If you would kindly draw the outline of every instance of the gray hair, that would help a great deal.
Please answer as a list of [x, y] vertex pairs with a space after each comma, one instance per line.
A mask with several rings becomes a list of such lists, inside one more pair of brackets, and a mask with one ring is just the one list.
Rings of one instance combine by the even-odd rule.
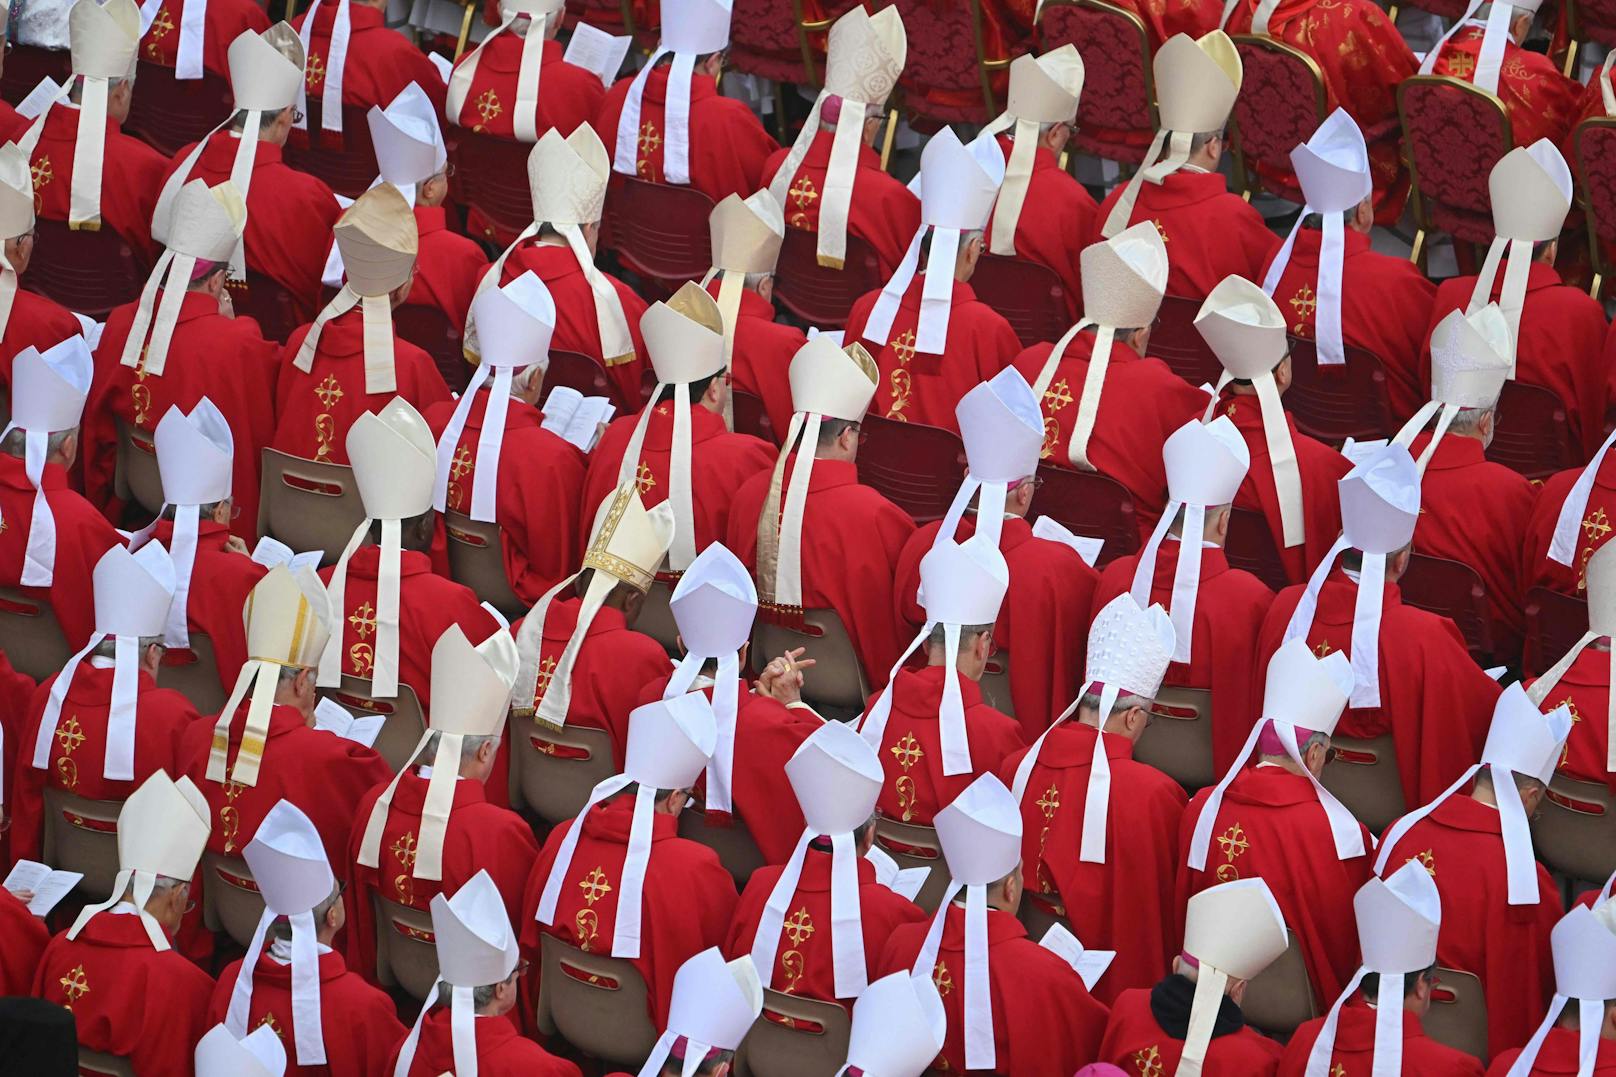
[[[498, 741], [498, 737], [490, 735], [471, 736], [467, 735], [461, 737], [460, 765], [463, 765], [474, 758], [481, 747], [486, 743]], [[417, 753], [414, 761], [416, 765], [433, 765], [441, 742], [441, 732], [433, 731], [429, 735], [421, 752]]]
[[773, 277], [773, 271], [766, 272], [753, 272], [745, 274], [744, 281], [744, 286], [748, 289], [755, 291], [759, 290], [765, 281]]
[[[24, 458], [26, 450], [26, 439], [29, 431], [19, 426], [11, 430], [0, 443], [0, 451], [17, 458]], [[47, 440], [47, 456], [56, 455], [62, 451], [62, 447], [69, 437], [78, 433], [80, 427], [76, 425], [68, 429], [51, 432]]]
[[[91, 653], [92, 657], [115, 659], [116, 655], [116, 638], [109, 636], [96, 646]], [[159, 635], [152, 636], [141, 636], [138, 640], [138, 654], [143, 655], [150, 647], [163, 645], [165, 636]]]
[[[1153, 703], [1151, 699], [1132, 693], [1123, 692], [1119, 694], [1113, 706], [1113, 713], [1124, 711], [1137, 707], [1149, 711]], [[1088, 709], [1098, 712], [1101, 705], [1100, 693], [1091, 691], [1084, 694], [1079, 701], [1079, 709]]]
[[[475, 1010], [480, 1011], [485, 1009], [493, 1003], [496, 992], [500, 984], [495, 984], [477, 986], [473, 988], [473, 1005]], [[447, 1007], [451, 1004], [453, 986], [441, 980], [437, 987], [436, 1005]]]
[[1191, 153], [1198, 152], [1214, 139], [1222, 139], [1225, 131], [1221, 130], [1197, 133], [1192, 136], [1190, 148]]
[[[991, 632], [995, 626], [991, 624], [981, 624], [977, 625], [958, 625], [960, 646], [963, 648], [967, 646], [977, 637], [985, 633]], [[940, 648], [946, 646], [946, 624], [938, 623], [933, 628], [926, 642], [926, 646]]]
[[[330, 911], [341, 898], [341, 889], [334, 886], [330, 895], [310, 910], [317, 931], [324, 922]], [[292, 935], [292, 928], [289, 918], [277, 917], [270, 924], [269, 937], [290, 942]]]
[[1472, 408], [1468, 407], [1461, 408], [1454, 417], [1448, 428], [1450, 433], [1469, 435], [1477, 433], [1482, 422], [1488, 417], [1494, 415], [1497, 405], [1497, 399], [1485, 407]]

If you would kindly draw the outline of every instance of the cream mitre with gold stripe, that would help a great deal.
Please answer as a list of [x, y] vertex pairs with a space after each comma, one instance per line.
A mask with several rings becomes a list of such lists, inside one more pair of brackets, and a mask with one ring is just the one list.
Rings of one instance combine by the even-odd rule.
[[[705, 289], [716, 276], [719, 280], [717, 303], [723, 326], [724, 371], [732, 371], [734, 342], [745, 279], [750, 274], [773, 274], [786, 230], [782, 207], [768, 189], [761, 189], [743, 200], [736, 194], [729, 195], [714, 208], [709, 218], [713, 261], [712, 267], [701, 283]], [[733, 429], [732, 400], [725, 395], [725, 425]]]
[[33, 186], [28, 151], [14, 143], [0, 144], [0, 335], [4, 334], [11, 314], [18, 285], [16, 269], [4, 253], [4, 241], [22, 237], [33, 231], [35, 219]]
[[1042, 55], [1023, 54], [1011, 63], [1006, 111], [986, 126], [983, 133], [992, 137], [1013, 129], [1013, 142], [992, 219], [988, 248], [992, 254], [1014, 256], [1014, 239], [1026, 198], [1043, 127], [1054, 124], [1075, 125], [1085, 77], [1084, 63], [1075, 45], [1067, 44]]

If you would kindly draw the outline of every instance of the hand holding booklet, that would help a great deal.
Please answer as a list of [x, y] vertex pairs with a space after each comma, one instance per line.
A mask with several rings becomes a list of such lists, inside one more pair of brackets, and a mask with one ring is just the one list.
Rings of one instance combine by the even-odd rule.
[[575, 389], [568, 386], [557, 386], [551, 390], [543, 408], [544, 418], [541, 427], [556, 434], [586, 453], [592, 451], [606, 425], [615, 416], [615, 407], [607, 397], [585, 397]]
[[586, 69], [599, 77], [605, 87], [610, 88], [615, 80], [627, 55], [631, 41], [629, 35], [615, 36], [581, 21], [575, 27], [562, 59], [567, 63]]
[[314, 729], [327, 731], [372, 748], [385, 721], [385, 715], [355, 716], [338, 704], [327, 698], [321, 698], [314, 708]]
[[925, 884], [932, 869], [924, 866], [900, 869], [897, 863], [888, 853], [874, 845], [864, 856], [875, 868], [877, 882], [913, 902]]
[[1038, 944], [1061, 957], [1076, 971], [1087, 989], [1092, 990], [1094, 985], [1108, 968], [1116, 956], [1116, 951], [1087, 950], [1072, 932], [1060, 923], [1052, 924]]
[[293, 570], [306, 566], [312, 571], [318, 570], [324, 551], [319, 550], [296, 553], [287, 545], [267, 535], [260, 538], [251, 554], [251, 560], [268, 568], [272, 568], [284, 564]]
[[83, 877], [82, 873], [54, 870], [45, 864], [28, 860], [18, 860], [1, 885], [12, 893], [31, 893], [28, 909], [35, 916], [43, 918], [70, 892]]

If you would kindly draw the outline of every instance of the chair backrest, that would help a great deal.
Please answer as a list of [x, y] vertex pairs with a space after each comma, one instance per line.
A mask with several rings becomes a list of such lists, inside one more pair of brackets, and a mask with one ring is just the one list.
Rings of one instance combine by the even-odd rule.
[[1230, 566], [1252, 573], [1277, 592], [1290, 584], [1280, 555], [1279, 548], [1265, 516], [1259, 511], [1233, 506], [1231, 510], [1225, 546], [1225, 556]]
[[1590, 242], [1591, 259], [1596, 277], [1608, 276], [1611, 252], [1616, 252], [1616, 118], [1599, 115], [1583, 120], [1572, 132], [1573, 164], [1576, 175], [1576, 197], [1586, 216]]
[[398, 336], [428, 352], [450, 389], [457, 394], [464, 392], [469, 380], [470, 368], [464, 356], [461, 334], [442, 310], [434, 306], [405, 303], [393, 312], [394, 329]]
[[377, 978], [384, 987], [398, 987], [413, 998], [424, 1000], [434, 988], [438, 977], [439, 968], [430, 913], [388, 900], [373, 892]]
[[1319, 1011], [1300, 946], [1293, 932], [1288, 932], [1289, 944], [1284, 953], [1248, 983], [1241, 1009], [1248, 1024], [1262, 1031], [1284, 1037], [1304, 1022], [1318, 1015]]
[[1237, 176], [1241, 176], [1248, 191], [1259, 187], [1256, 165], [1282, 176], [1280, 193], [1298, 191], [1289, 155], [1296, 146], [1307, 141], [1326, 117], [1327, 100], [1322, 71], [1314, 59], [1296, 47], [1270, 37], [1245, 34], [1233, 38], [1245, 73], [1232, 113], [1233, 144]]
[[1135, 745], [1134, 758], [1169, 775], [1190, 791], [1212, 784], [1217, 780], [1212, 753], [1212, 698], [1210, 690], [1163, 685], [1158, 691], [1151, 709], [1152, 721]]
[[1104, 545], [1096, 561], [1096, 567], [1102, 568], [1116, 558], [1137, 551], [1141, 545], [1133, 497], [1121, 483], [1097, 472], [1079, 471], [1046, 464], [1039, 466], [1037, 474], [1045, 483], [1035, 496], [1037, 514], [1047, 516], [1079, 535], [1104, 539]]
[[950, 875], [935, 828], [931, 826], [904, 822], [888, 818], [878, 813], [875, 822], [875, 840], [903, 869], [921, 867], [930, 869], [927, 880], [913, 901], [928, 913], [934, 913], [941, 903]]
[[918, 525], [943, 518], [965, 474], [967, 462], [962, 441], [957, 434], [941, 428], [867, 415], [862, 426], [866, 439], [858, 454], [857, 467], [860, 481], [872, 487], [910, 515]]
[[84, 877], [75, 888], [99, 900], [111, 893], [119, 867], [119, 859], [116, 840], [117, 819], [123, 801], [92, 801], [47, 783], [42, 789], [44, 810], [43, 855], [45, 862], [58, 869], [82, 873]]
[[612, 385], [602, 364], [586, 354], [552, 349], [550, 353], [550, 362], [545, 374], [545, 384], [547, 391], [561, 385], [568, 386], [587, 396], [606, 396], [615, 398]]
[[250, 945], [265, 907], [263, 899], [249, 867], [242, 858], [205, 851], [202, 858], [203, 884], [203, 923], [209, 930], [225, 932], [238, 945], [244, 949]]
[[351, 466], [298, 458], [266, 447], [262, 451], [261, 480], [258, 534], [270, 535], [297, 551], [323, 550], [322, 566], [335, 563], [357, 527], [366, 517]]
[[1024, 347], [1039, 342], [1055, 342], [1069, 327], [1065, 286], [1060, 278], [1050, 267], [1021, 258], [983, 254], [970, 281], [979, 298], [1007, 319]]
[[4, 653], [14, 669], [38, 681], [42, 681], [60, 671], [75, 651], [68, 643], [48, 597], [24, 592], [17, 588], [0, 587], [0, 639], [4, 639]]
[[380, 172], [369, 130], [366, 107], [342, 105], [342, 133], [338, 135], [320, 130], [321, 100], [310, 94], [307, 104], [307, 138], [295, 137], [284, 148], [285, 160], [293, 167], [321, 178], [334, 192], [348, 198], [357, 198], [367, 190]]
[[791, 995], [765, 988], [763, 1010], [743, 1041], [737, 1056], [737, 1071], [753, 1077], [823, 1077], [836, 1073], [846, 1059], [850, 1035], [850, 1015], [840, 1004]]
[[508, 618], [514, 619], [526, 612], [527, 606], [511, 587], [505, 570], [501, 545], [501, 531], [497, 524], [477, 521], [461, 513], [450, 511], [443, 514], [451, 579], [468, 586], [480, 600], [490, 603]]
[[138, 1077], [129, 1058], [107, 1054], [80, 1046], [78, 1050], [78, 1068], [82, 1077]]
[[227, 281], [234, 311], [239, 316], [250, 316], [256, 321], [266, 339], [284, 342], [293, 331], [313, 320], [317, 312], [308, 297], [300, 297], [289, 291], [273, 278], [248, 268], [244, 281]]
[[808, 324], [825, 329], [843, 329], [852, 305], [863, 295], [883, 286], [880, 263], [874, 247], [852, 232], [847, 233], [844, 263], [840, 269], [820, 265], [817, 259], [817, 233], [788, 227], [777, 262], [775, 277], [775, 300], [787, 311]]
[[679, 573], [659, 572], [647, 593], [633, 626], [634, 630], [649, 636], [660, 644], [673, 656], [682, 653], [678, 643], [678, 629], [671, 610], [671, 598], [673, 587], [677, 584]]
[[571, 724], [558, 729], [538, 723], [532, 715], [523, 716], [513, 713], [510, 721], [511, 737], [510, 799], [513, 807], [529, 809], [547, 823], [558, 824], [571, 819], [583, 808], [594, 785], [618, 772], [610, 734], [606, 730]]
[[1467, 81], [1453, 77], [1431, 75], [1406, 78], [1396, 90], [1404, 153], [1417, 196], [1416, 212], [1429, 221], [1433, 210], [1449, 209], [1485, 221], [1485, 235], [1455, 233], [1459, 238], [1480, 243], [1491, 238], [1491, 214], [1488, 181], [1491, 169], [1514, 145], [1512, 127], [1501, 100]]
[[870, 672], [863, 669], [843, 621], [834, 609], [812, 608], [790, 612], [763, 604], [754, 623], [752, 654], [774, 656], [802, 646], [816, 663], [812, 676], [805, 679], [802, 696], [824, 716], [848, 719], [861, 714], [870, 693]]
[[[1616, 9], [1611, 6], [1609, 0], [1567, 0], [1564, 15], [1564, 32], [1573, 45], [1567, 64], [1573, 63], [1578, 55], [1575, 47], [1580, 43], [1597, 42], [1608, 47], [1616, 46]], [[1571, 74], [1577, 74], [1574, 67]]]
[[999, 647], [994, 655], [987, 659], [978, 685], [985, 703], [1011, 717], [1015, 716], [1014, 703], [1011, 690], [1010, 655], [1005, 648]]
[[1162, 360], [1176, 373], [1195, 387], [1208, 383], [1215, 385], [1223, 372], [1222, 366], [1193, 323], [1204, 300], [1170, 295], [1163, 297], [1156, 324], [1150, 336], [1149, 355]]
[[536, 1017], [539, 1030], [548, 1035], [557, 1033], [585, 1054], [620, 1067], [634, 1068], [642, 1064], [658, 1040], [658, 1032], [650, 1018], [648, 990], [639, 972], [628, 960], [582, 951], [546, 934], [541, 936], [541, 975]]
[[122, 417], [114, 419], [117, 435], [117, 452], [115, 464], [115, 487], [120, 496], [127, 500], [131, 499], [147, 512], [154, 516], [160, 513], [165, 503], [160, 474], [157, 464], [155, 443], [151, 432], [130, 426]]
[[[760, 54], [779, 56], [801, 51], [803, 33], [799, 17], [800, 0], [795, 4], [780, 0], [734, 0], [730, 46], [732, 53], [731, 60], [737, 70], [771, 78], [776, 65], [765, 65], [769, 70], [755, 70], [741, 57], [753, 58]], [[805, 67], [792, 72], [798, 77], [787, 81], [805, 82]]]
[[784, 431], [776, 432], [761, 398], [755, 394], [736, 388], [731, 391], [735, 432], [748, 434], [764, 439], [777, 446]]
[[149, 270], [127, 241], [105, 221], [99, 230], [71, 230], [66, 221], [38, 217], [35, 223], [36, 243], [22, 282], [26, 287], [92, 319], [104, 322], [112, 309], [137, 299]]
[[717, 854], [721, 863], [734, 879], [738, 890], [743, 889], [753, 872], [767, 863], [750, 831], [738, 815], [710, 819], [705, 812], [692, 806], [680, 814], [678, 825], [679, 836], [709, 847]]
[[1505, 384], [1500, 396], [1498, 410], [1501, 418], [1486, 454], [1489, 460], [1502, 464], [1531, 479], [1541, 479], [1582, 462], [1582, 452], [1568, 426], [1566, 406], [1553, 390], [1511, 379]]
[[71, 63], [69, 49], [47, 48], [8, 41], [3, 77], [0, 77], [0, 94], [6, 101], [19, 102], [47, 76], [60, 84], [71, 77]]
[[[1082, 127], [1153, 131], [1157, 126], [1151, 52], [1147, 30], [1138, 14], [1102, 0], [1046, 0], [1040, 10], [1038, 25], [1044, 52], [1072, 43], [1081, 53], [1086, 73], [1082, 111], [1084, 120], [1078, 135], [1081, 145]], [[1132, 160], [1142, 159], [1142, 145], [1132, 156]]]
[[624, 265], [642, 276], [651, 277], [674, 289], [685, 281], [700, 280], [712, 265], [709, 217], [714, 205], [712, 198], [692, 187], [653, 183], [633, 177], [617, 176], [607, 195], [606, 215], [612, 222], [613, 246]]
[[1561, 594], [1542, 587], [1533, 587], [1527, 592], [1525, 604], [1525, 633], [1522, 664], [1524, 675], [1539, 675], [1551, 667], [1575, 644], [1588, 629], [1589, 619], [1588, 606], [1585, 599]]
[[131, 96], [129, 115], [123, 126], [125, 132], [139, 137], [167, 156], [172, 156], [180, 149], [204, 138], [234, 113], [234, 99], [228, 80], [208, 71], [199, 79], [177, 80], [174, 68], [143, 60], [136, 63], [138, 91]]
[[477, 211], [488, 222], [482, 234], [476, 237], [499, 247], [507, 245], [532, 222], [533, 208], [525, 166], [533, 145], [450, 125], [446, 132], [451, 158], [455, 163], [455, 173], [451, 178], [451, 195], [457, 203]]
[[[1616, 797], [1604, 783], [1579, 782], [1556, 771], [1552, 776], [1539, 816], [1533, 823], [1533, 844], [1537, 858], [1555, 872], [1576, 880], [1603, 881], [1616, 869]], [[1596, 720], [1605, 720], [1602, 713]]]
[[382, 726], [373, 744], [374, 749], [395, 772], [407, 765], [426, 728], [425, 712], [414, 689], [406, 684], [399, 684], [397, 696], [393, 698], [379, 698], [373, 695], [371, 681], [344, 675], [336, 688], [326, 690], [325, 695], [357, 718], [383, 717]]
[[1436, 977], [1440, 982], [1431, 993], [1431, 1005], [1422, 1022], [1426, 1033], [1433, 1040], [1484, 1060], [1488, 1057], [1487, 1010], [1484, 991], [1480, 979], [1471, 973], [1439, 966], [1436, 970]]
[[[937, 4], [929, 0], [894, 0], [906, 26], [918, 29], [910, 34], [908, 63], [899, 83], [909, 92], [908, 103], [911, 110], [947, 122], [986, 122], [998, 114], [991, 73], [1008, 66], [1008, 61], [989, 61], [985, 48], [981, 0]], [[971, 103], [942, 108], [919, 93], [918, 89], [950, 91]], [[981, 93], [980, 104], [965, 95]]]
[[1332, 741], [1336, 756], [1325, 767], [1320, 778], [1321, 783], [1352, 811], [1353, 815], [1374, 833], [1381, 833], [1387, 825], [1404, 815], [1407, 809], [1402, 786], [1393, 735], [1388, 733], [1371, 739], [1352, 738], [1338, 735]]
[[1411, 605], [1450, 618], [1460, 630], [1473, 657], [1484, 667], [1492, 664], [1493, 648], [1491, 611], [1485, 584], [1473, 567], [1460, 562], [1416, 552], [1412, 554], [1409, 569], [1398, 582], [1403, 601]]
[[1314, 340], [1291, 337], [1292, 384], [1285, 394], [1285, 409], [1292, 417], [1299, 432], [1332, 444], [1340, 444], [1350, 437], [1361, 441], [1389, 436], [1397, 431], [1390, 414], [1384, 366], [1371, 352], [1347, 344], [1344, 365], [1320, 365]]
[[189, 646], [185, 648], [176, 647], [165, 650], [158, 673], [158, 679], [162, 687], [178, 691], [188, 699], [201, 715], [215, 715], [221, 711], [228, 698], [228, 690], [223, 678], [228, 675], [232, 685], [238, 670], [226, 673], [218, 668], [216, 653], [210, 637], [205, 633], [193, 630], [189, 634]]

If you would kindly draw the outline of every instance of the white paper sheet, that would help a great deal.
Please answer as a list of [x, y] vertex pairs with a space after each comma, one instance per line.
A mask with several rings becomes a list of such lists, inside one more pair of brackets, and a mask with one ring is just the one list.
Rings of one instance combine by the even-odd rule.
[[563, 61], [583, 68], [597, 75], [607, 89], [611, 87], [626, 58], [631, 41], [630, 36], [615, 36], [581, 21], [574, 27], [571, 38], [563, 56]]
[[1043, 516], [1034, 523], [1031, 530], [1034, 537], [1063, 543], [1075, 551], [1089, 567], [1093, 567], [1097, 558], [1103, 547], [1105, 540], [1075, 534], [1063, 525], [1049, 517]]
[[874, 845], [864, 856], [875, 868], [877, 882], [909, 900], [913, 901], [925, 884], [932, 869], [923, 866], [901, 869], [893, 858], [879, 847]]
[[1075, 935], [1063, 925], [1057, 923], [1052, 925], [1040, 941], [1040, 945], [1065, 960], [1076, 972], [1090, 991], [1116, 957], [1116, 951], [1086, 950]]
[[18, 860], [2, 884], [9, 892], [30, 891], [34, 896], [27, 906], [31, 914], [43, 918], [72, 890], [83, 877], [82, 873], [54, 870], [45, 864], [28, 860]]
[[586, 453], [590, 452], [598, 441], [604, 427], [615, 416], [615, 407], [607, 397], [585, 397], [575, 389], [568, 386], [556, 386], [550, 392], [543, 406], [544, 415], [543, 428], [556, 434]]
[[325, 551], [319, 550], [296, 553], [288, 546], [267, 535], [259, 539], [251, 554], [251, 560], [268, 568], [273, 568], [283, 564], [294, 570], [306, 566], [312, 569], [317, 569]]

